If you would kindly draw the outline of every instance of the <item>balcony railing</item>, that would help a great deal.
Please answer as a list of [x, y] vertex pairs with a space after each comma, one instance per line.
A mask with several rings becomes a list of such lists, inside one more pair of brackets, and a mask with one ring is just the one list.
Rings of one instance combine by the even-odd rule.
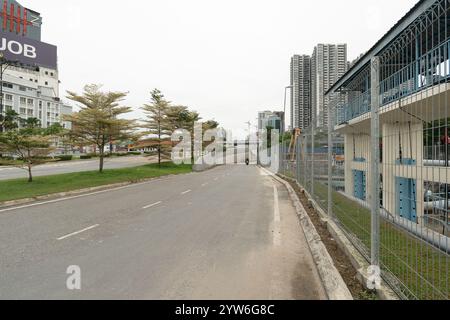
[[[415, 61], [396, 72], [380, 82], [380, 101], [382, 107], [393, 102], [411, 95], [432, 86], [442, 83], [449, 82], [450, 78], [450, 39], [425, 54]], [[337, 112], [337, 125], [347, 122], [367, 113], [371, 111], [371, 90], [363, 93], [358, 93], [357, 97], [348, 96], [348, 102], [338, 107]]]

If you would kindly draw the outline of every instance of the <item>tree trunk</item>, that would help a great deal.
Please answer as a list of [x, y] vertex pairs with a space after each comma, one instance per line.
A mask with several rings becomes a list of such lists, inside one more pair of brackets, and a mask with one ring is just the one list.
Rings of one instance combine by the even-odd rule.
[[104, 152], [100, 152], [100, 156], [99, 171], [101, 173], [103, 173], [104, 167]]
[[160, 169], [161, 166], [161, 145], [159, 145], [158, 150], [158, 165]]
[[32, 183], [33, 182], [32, 169], [31, 165], [28, 165], [28, 174], [29, 178], [28, 179], [28, 183]]
[[[161, 150], [162, 146], [161, 135], [161, 120], [158, 120], [158, 138], [159, 142], [158, 151], [158, 167], [161, 168]], [[159, 119], [161, 119], [161, 108], [159, 111]]]

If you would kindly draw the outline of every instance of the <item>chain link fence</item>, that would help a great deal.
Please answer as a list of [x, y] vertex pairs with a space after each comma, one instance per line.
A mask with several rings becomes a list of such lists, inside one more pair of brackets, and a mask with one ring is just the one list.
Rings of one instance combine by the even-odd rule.
[[450, 59], [449, 0], [438, 0], [392, 42], [366, 64], [354, 69], [352, 75], [330, 94], [331, 102], [329, 109], [331, 124], [326, 128], [308, 127], [296, 141], [296, 148], [285, 144], [282, 148], [282, 174], [296, 179], [322, 209], [335, 221], [370, 264], [381, 267], [384, 280], [404, 299], [445, 300], [450, 299], [450, 231]]

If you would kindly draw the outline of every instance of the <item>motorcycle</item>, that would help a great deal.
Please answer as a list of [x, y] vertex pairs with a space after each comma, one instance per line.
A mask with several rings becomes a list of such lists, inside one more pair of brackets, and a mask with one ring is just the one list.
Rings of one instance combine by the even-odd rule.
[[245, 162], [248, 167], [250, 163], [249, 159], [245, 159], [247, 160]]

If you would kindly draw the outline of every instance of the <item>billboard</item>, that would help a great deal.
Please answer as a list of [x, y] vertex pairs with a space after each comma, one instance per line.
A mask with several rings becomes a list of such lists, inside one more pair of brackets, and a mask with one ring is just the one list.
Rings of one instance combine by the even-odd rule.
[[53, 45], [16, 35], [16, 34], [3, 31], [0, 31], [0, 52], [2, 52], [6, 60], [15, 61], [21, 64], [33, 67], [45, 67], [57, 70], [57, 47]]

